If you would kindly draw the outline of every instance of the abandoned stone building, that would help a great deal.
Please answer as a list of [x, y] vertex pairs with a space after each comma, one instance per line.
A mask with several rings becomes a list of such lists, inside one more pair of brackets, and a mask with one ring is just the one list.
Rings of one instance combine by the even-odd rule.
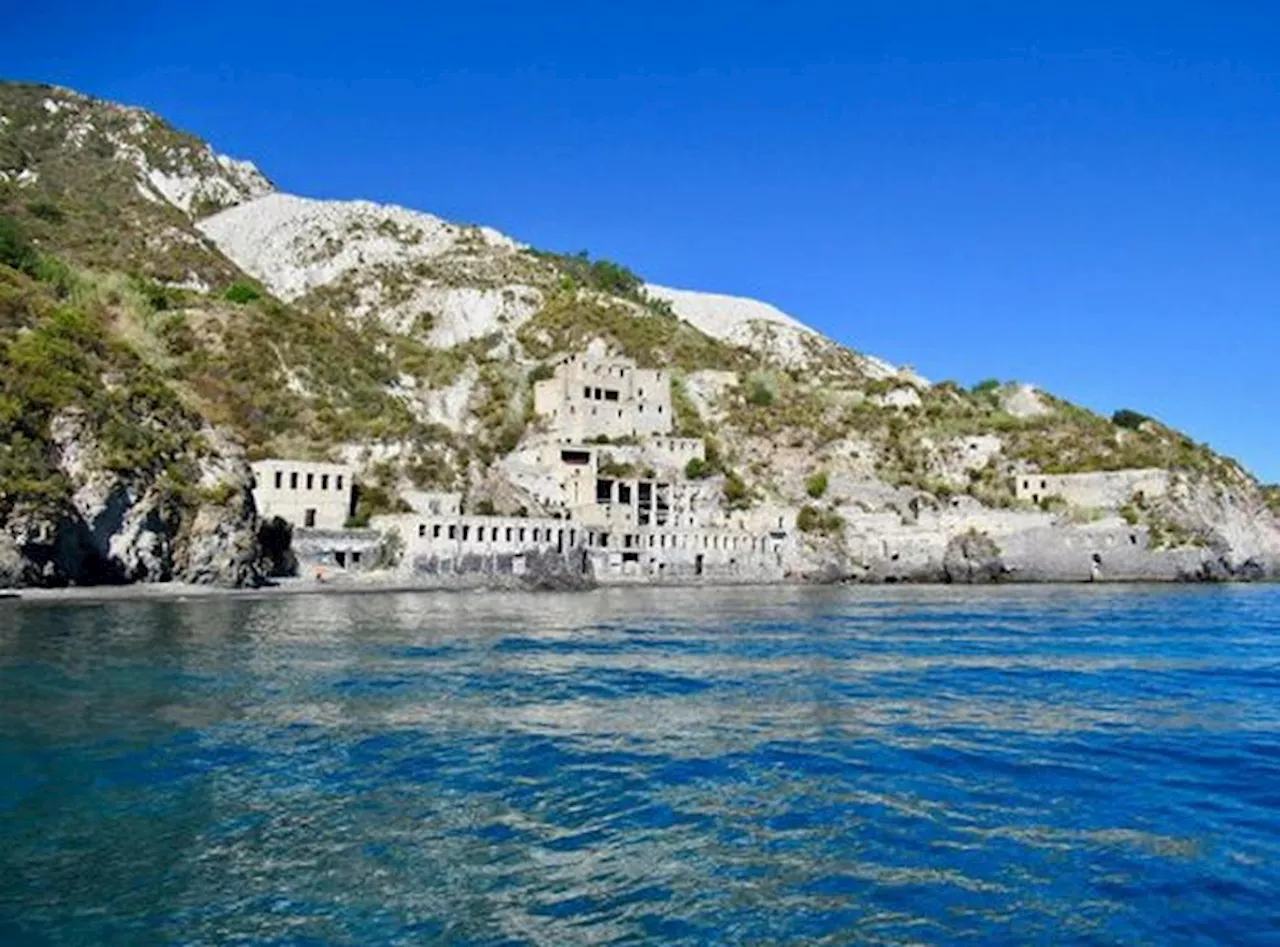
[[1051, 474], [1024, 472], [1016, 475], [1014, 485], [1016, 498], [1038, 504], [1054, 496], [1075, 507], [1117, 510], [1138, 495], [1150, 500], [1163, 496], [1169, 491], [1170, 475], [1168, 471], [1156, 468], [1134, 469], [1065, 474]]
[[296, 529], [341, 530], [352, 513], [354, 493], [354, 470], [347, 465], [271, 459], [251, 464], [254, 479], [253, 496], [258, 514], [266, 520], [278, 516]]
[[546, 420], [560, 439], [584, 441], [599, 437], [640, 437], [670, 433], [672, 422], [669, 372], [661, 369], [639, 369], [630, 360], [606, 357], [597, 350], [563, 358], [555, 367], [553, 377], [536, 382], [534, 388], [534, 408], [537, 415]]
[[559, 519], [489, 516], [420, 516], [413, 513], [376, 517], [372, 524], [382, 535], [397, 534], [405, 568], [415, 574], [438, 577], [467, 573], [519, 576], [526, 572], [531, 556], [552, 554], [561, 557], [565, 567], [605, 583], [657, 579], [770, 580], [783, 576], [786, 534], [753, 534], [741, 530], [658, 527], [633, 528], [597, 527]]
[[781, 577], [789, 532], [781, 517], [728, 516], [717, 484], [685, 477], [689, 462], [707, 456], [703, 440], [672, 435], [670, 377], [663, 369], [642, 369], [593, 345], [588, 352], [559, 361], [551, 378], [535, 383], [534, 407], [542, 423], [529, 441], [499, 462], [501, 476], [533, 502], [532, 516], [466, 515], [460, 493], [405, 491], [401, 495], [413, 512], [374, 517], [368, 530], [343, 530], [354, 507], [354, 470], [346, 466], [270, 460], [255, 465], [255, 498], [264, 517], [279, 516], [295, 527], [295, 549], [301, 564], [365, 569], [389, 549], [396, 549], [400, 569], [417, 575], [521, 574], [533, 557], [545, 565], [548, 557], [559, 557], [561, 567], [605, 582], [674, 579], [767, 580]]

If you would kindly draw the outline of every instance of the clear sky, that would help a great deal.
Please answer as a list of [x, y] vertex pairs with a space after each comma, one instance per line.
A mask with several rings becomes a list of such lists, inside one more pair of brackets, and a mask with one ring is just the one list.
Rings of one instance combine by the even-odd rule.
[[0, 75], [51, 82], [149, 107], [235, 156], [251, 158], [284, 190], [319, 197], [370, 197], [494, 227], [535, 245], [614, 258], [656, 283], [764, 298], [856, 349], [912, 365], [933, 379], [1020, 378], [1104, 412], [1127, 406], [1150, 413], [1239, 458], [1266, 480], [1280, 480], [1280, 8], [1275, 3], [1077, 2], [675, 3], [243, 3], [44, 0], [7, 9]]

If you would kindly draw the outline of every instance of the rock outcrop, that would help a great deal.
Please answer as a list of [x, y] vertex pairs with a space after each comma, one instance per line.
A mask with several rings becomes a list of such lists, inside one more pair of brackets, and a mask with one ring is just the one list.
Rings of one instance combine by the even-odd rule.
[[247, 462], [225, 435], [208, 430], [208, 453], [200, 460], [201, 476], [193, 491], [183, 491], [160, 478], [110, 470], [91, 425], [81, 412], [66, 412], [50, 424], [60, 470], [71, 486], [70, 495], [57, 501], [20, 503], [0, 527], [0, 587], [49, 586], [178, 581], [238, 587], [257, 584], [261, 578], [254, 511]]

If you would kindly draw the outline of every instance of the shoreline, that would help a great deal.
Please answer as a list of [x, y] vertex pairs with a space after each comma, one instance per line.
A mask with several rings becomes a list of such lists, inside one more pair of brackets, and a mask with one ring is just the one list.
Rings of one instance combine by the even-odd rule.
[[294, 596], [495, 592], [511, 592], [534, 595], [550, 592], [572, 592], [576, 594], [602, 590], [648, 588], [726, 588], [730, 587], [775, 588], [897, 587], [940, 588], [1093, 587], [1110, 588], [1139, 586], [1177, 588], [1213, 586], [1277, 585], [1276, 580], [1246, 581], [1175, 581], [1155, 579], [1036, 581], [1009, 581], [980, 583], [908, 581], [894, 582], [675, 582], [602, 583], [574, 589], [545, 589], [516, 584], [489, 583], [465, 583], [443, 584], [436, 582], [357, 580], [317, 582], [309, 579], [286, 578], [261, 587], [228, 587], [178, 582], [137, 583], [132, 584], [8, 589], [0, 590], [0, 613], [6, 606], [78, 604], [103, 604], [112, 602], [218, 600], [252, 600]]

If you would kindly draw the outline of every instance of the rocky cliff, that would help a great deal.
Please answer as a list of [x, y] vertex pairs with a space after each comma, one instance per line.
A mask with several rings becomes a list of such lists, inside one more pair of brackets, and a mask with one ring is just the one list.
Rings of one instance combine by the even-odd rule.
[[[50, 87], [0, 84], [0, 323], [5, 359], [0, 421], [7, 441], [0, 465], [0, 574], [8, 583], [156, 580], [255, 581], [253, 512], [246, 498], [245, 455], [351, 460], [363, 469], [365, 515], [384, 511], [407, 489], [459, 489], [469, 505], [538, 512], [537, 487], [518, 459], [540, 430], [531, 410], [531, 385], [559, 355], [601, 345], [646, 366], [671, 368], [677, 432], [708, 439], [708, 463], [691, 473], [720, 494], [725, 521], [768, 528], [781, 521], [800, 535], [790, 572], [798, 580], [957, 581], [1256, 578], [1275, 575], [1280, 556], [1279, 504], [1237, 463], [1135, 411], [1102, 418], [1027, 384], [987, 382], [972, 388], [934, 381], [838, 344], [764, 302], [650, 285], [617, 263], [539, 251], [496, 231], [371, 202], [313, 200], [280, 193], [250, 164], [228, 158], [151, 114]], [[1012, 484], [1018, 472], [1086, 472], [1156, 467], [1174, 474], [1169, 494], [1098, 507], [1017, 496]], [[52, 379], [47, 386], [22, 381], [34, 371]]]

